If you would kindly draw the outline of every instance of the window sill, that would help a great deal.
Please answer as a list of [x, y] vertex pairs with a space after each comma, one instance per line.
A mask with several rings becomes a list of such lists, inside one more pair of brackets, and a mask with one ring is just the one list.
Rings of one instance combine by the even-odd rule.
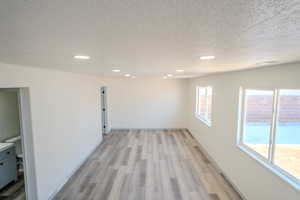
[[276, 175], [285, 182], [289, 184], [291, 186], [297, 191], [300, 192], [300, 182], [296, 180], [296, 178], [289, 177], [292, 175], [287, 175], [286, 172], [276, 166], [265, 161], [265, 159], [262, 159], [261, 156], [255, 154], [258, 154], [255, 152], [251, 152], [253, 151], [244, 145], [238, 144], [237, 145], [237, 146], [241, 151], [245, 153], [261, 165], [263, 166]]
[[211, 127], [211, 121], [209, 121], [206, 119], [200, 116], [196, 113], [195, 112], [195, 117], [201, 121], [209, 127]]

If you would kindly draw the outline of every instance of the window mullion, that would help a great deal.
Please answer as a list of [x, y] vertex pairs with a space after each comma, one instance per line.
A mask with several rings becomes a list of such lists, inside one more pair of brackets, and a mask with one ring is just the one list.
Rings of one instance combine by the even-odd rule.
[[270, 163], [273, 163], [274, 159], [275, 148], [276, 137], [276, 133], [278, 118], [278, 113], [279, 107], [278, 109], [279, 103], [279, 96], [278, 91], [276, 88], [274, 91], [273, 103], [273, 107], [272, 124], [270, 134], [270, 142], [269, 157], [268, 159]]

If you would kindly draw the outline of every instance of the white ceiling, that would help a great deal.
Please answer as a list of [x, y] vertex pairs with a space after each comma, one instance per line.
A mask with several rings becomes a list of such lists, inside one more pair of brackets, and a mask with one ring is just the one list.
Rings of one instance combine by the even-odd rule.
[[[111, 69], [121, 69], [121, 74], [130, 73], [139, 76], [146, 75], [161, 76], [167, 73], [175, 73], [175, 69], [185, 69], [184, 75], [199, 75], [206, 73], [228, 71], [261, 66], [267, 61], [275, 61], [279, 63], [293, 62], [300, 60], [300, 0], [294, 0], [63, 0], [2, 0], [0, 4], [0, 62], [56, 69], [105, 76], [116, 75]], [[92, 57], [89, 61], [77, 61], [72, 58], [76, 54], [85, 54]], [[202, 61], [198, 58], [204, 55], [214, 55], [217, 59], [210, 61]]]

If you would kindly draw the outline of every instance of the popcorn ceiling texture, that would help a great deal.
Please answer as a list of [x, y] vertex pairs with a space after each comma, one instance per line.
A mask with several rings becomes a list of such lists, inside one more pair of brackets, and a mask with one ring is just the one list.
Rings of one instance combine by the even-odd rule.
[[[160, 75], [172, 72], [179, 68], [185, 69], [184, 75], [201, 75], [207, 73], [228, 71], [263, 66], [269, 61], [276, 63], [294, 62], [300, 60], [300, 0], [183, 0], [142, 0], [138, 1], [120, 0], [91, 0], [83, 1], [79, 0], [67, 1], [53, 0], [49, 1], [43, 0], [12, 0], [0, 2], [0, 61], [8, 63], [41, 67], [98, 75], [105, 75], [112, 76], [112, 68], [119, 68], [125, 73], [134, 73], [138, 75]], [[92, 59], [86, 62], [79, 62], [72, 59], [74, 54], [89, 54]], [[215, 55], [217, 59], [213, 61], [202, 61], [198, 58], [203, 55]]]

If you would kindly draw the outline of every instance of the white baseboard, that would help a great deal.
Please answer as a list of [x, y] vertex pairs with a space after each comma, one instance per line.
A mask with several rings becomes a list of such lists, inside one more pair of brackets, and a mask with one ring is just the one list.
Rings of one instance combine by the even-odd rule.
[[193, 132], [188, 129], [186, 130], [196, 139], [199, 144], [199, 146], [201, 150], [210, 162], [220, 175], [224, 177], [225, 181], [228, 181], [229, 183], [233, 188], [240, 196], [243, 200], [246, 200], [245, 196], [242, 193], [238, 188], [230, 179], [226, 174], [221, 168], [215, 160], [208, 152], [201, 143], [197, 137]]
[[172, 130], [186, 130], [186, 128], [111, 128], [111, 131], [123, 131], [136, 130], [140, 130], [153, 131], [157, 131]]
[[69, 175], [65, 177], [61, 184], [57, 187], [57, 189], [53, 192], [52, 193], [48, 199], [48, 200], [52, 200], [64, 186], [69, 180], [80, 168], [87, 160], [91, 155], [97, 148], [102, 143], [103, 139], [97, 144], [96, 145], [81, 162], [73, 169]]

